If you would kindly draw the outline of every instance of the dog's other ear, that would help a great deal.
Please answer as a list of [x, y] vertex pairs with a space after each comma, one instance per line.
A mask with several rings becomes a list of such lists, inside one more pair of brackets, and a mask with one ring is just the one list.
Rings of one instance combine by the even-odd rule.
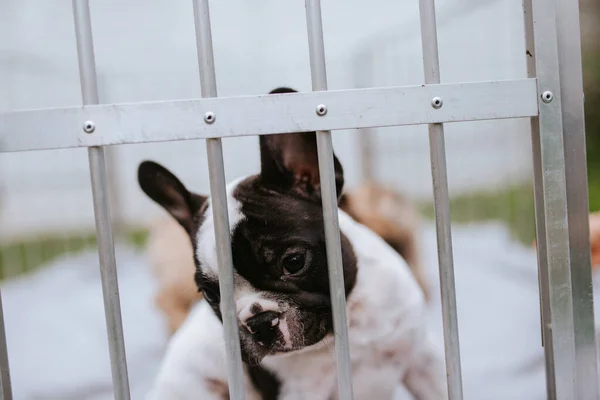
[[[293, 193], [309, 200], [320, 201], [321, 197], [320, 182], [316, 136], [316, 132], [307, 132], [305, 133], [295, 133], [260, 136], [261, 166], [261, 176], [263, 184], [272, 189], [285, 193]], [[337, 196], [341, 196], [344, 182], [343, 171], [341, 164], [334, 153], [334, 165]], [[281, 87], [273, 90], [270, 94], [282, 94], [297, 92], [291, 88]]]
[[186, 188], [175, 175], [159, 164], [151, 161], [143, 161], [138, 168], [138, 181], [141, 188], [150, 198], [161, 206], [180, 223], [190, 236], [194, 236], [194, 216], [203, 206], [207, 202], [207, 197], [190, 192]]

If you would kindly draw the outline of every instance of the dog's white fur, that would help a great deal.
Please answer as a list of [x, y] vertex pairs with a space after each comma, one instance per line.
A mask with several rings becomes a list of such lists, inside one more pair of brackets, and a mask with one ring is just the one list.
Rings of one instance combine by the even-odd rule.
[[[391, 399], [398, 384], [404, 384], [416, 399], [433, 400], [446, 398], [444, 362], [439, 347], [435, 346], [426, 328], [424, 295], [405, 261], [376, 234], [356, 222], [343, 211], [339, 211], [340, 229], [350, 240], [357, 258], [358, 274], [356, 284], [347, 301], [350, 349], [355, 400], [380, 400]], [[226, 397], [227, 375], [222, 325], [204, 300], [195, 304], [187, 319], [171, 339], [157, 378], [147, 400], [179, 400], [192, 399], [221, 400]], [[265, 357], [261, 365], [276, 375], [282, 383], [280, 397], [284, 400], [324, 400], [337, 399], [335, 360], [331, 337], [327, 337], [323, 342], [295, 352]], [[199, 231], [197, 256], [216, 274], [216, 249], [214, 241], [212, 209], [206, 210], [206, 219]], [[237, 182], [228, 185], [228, 203], [231, 227], [243, 218], [239, 211], [239, 203], [230, 195]], [[247, 400], [260, 399], [247, 378]]]
[[[196, 257], [202, 261], [205, 273], [212, 274], [214, 278], [218, 277], [218, 265], [216, 249], [216, 240], [212, 204], [209, 204], [205, 212], [206, 218], [201, 225], [196, 237]], [[230, 230], [230, 235], [234, 231], [239, 222], [243, 219], [243, 215], [240, 210], [241, 205], [233, 196], [233, 192], [239, 183], [246, 178], [239, 178], [227, 184], [226, 191], [226, 195], [228, 210], [228, 215]]]

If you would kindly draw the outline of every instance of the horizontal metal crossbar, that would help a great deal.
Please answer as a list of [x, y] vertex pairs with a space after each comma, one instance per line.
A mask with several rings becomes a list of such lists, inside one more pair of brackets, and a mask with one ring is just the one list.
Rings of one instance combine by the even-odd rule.
[[[62, 108], [17, 111], [0, 114], [0, 152], [6, 152], [95, 146], [268, 134], [304, 131], [332, 130], [482, 120], [538, 116], [538, 104], [536, 78], [527, 79], [344, 90], [286, 94], [213, 98], [121, 104], [93, 105]], [[316, 111], [322, 105], [324, 109]]]

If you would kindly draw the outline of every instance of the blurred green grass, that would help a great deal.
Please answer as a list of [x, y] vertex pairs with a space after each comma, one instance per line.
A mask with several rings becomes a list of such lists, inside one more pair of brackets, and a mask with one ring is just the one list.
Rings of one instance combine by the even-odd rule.
[[600, 113], [597, 111], [600, 100], [600, 51], [596, 52], [583, 53], [583, 62], [585, 97], [585, 108], [586, 142], [588, 175], [589, 201], [590, 211], [600, 211]]
[[[533, 188], [530, 184], [515, 186], [495, 191], [482, 191], [454, 197], [450, 199], [450, 211], [452, 223], [469, 223], [489, 221], [497, 221], [502, 222], [508, 227], [512, 237], [525, 245], [530, 245], [535, 238], [535, 218]], [[430, 220], [434, 220], [434, 208], [432, 203], [420, 204], [420, 209], [424, 216]]]
[[[0, 246], [0, 280], [31, 272], [56, 259], [67, 254], [76, 254], [84, 251], [97, 250], [96, 236], [94, 232], [65, 235], [63, 234], [41, 236], [1, 245]], [[147, 240], [148, 231], [138, 229], [126, 232], [120, 240], [138, 250], [143, 248]]]

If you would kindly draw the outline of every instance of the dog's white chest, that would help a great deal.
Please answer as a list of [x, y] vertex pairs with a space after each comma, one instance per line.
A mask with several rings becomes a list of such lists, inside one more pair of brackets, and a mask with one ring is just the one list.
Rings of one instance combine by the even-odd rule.
[[[277, 371], [277, 375], [281, 381], [280, 400], [300, 400], [304, 399], [327, 400], [337, 400], [337, 375], [333, 344], [329, 342], [327, 346], [303, 355], [296, 355], [287, 359], [267, 360], [262, 364], [272, 371]], [[354, 398], [360, 400], [391, 399], [405, 372], [405, 367], [399, 359], [393, 360], [390, 352], [380, 350], [376, 344], [369, 346], [355, 345], [351, 340], [351, 354], [352, 376]]]

